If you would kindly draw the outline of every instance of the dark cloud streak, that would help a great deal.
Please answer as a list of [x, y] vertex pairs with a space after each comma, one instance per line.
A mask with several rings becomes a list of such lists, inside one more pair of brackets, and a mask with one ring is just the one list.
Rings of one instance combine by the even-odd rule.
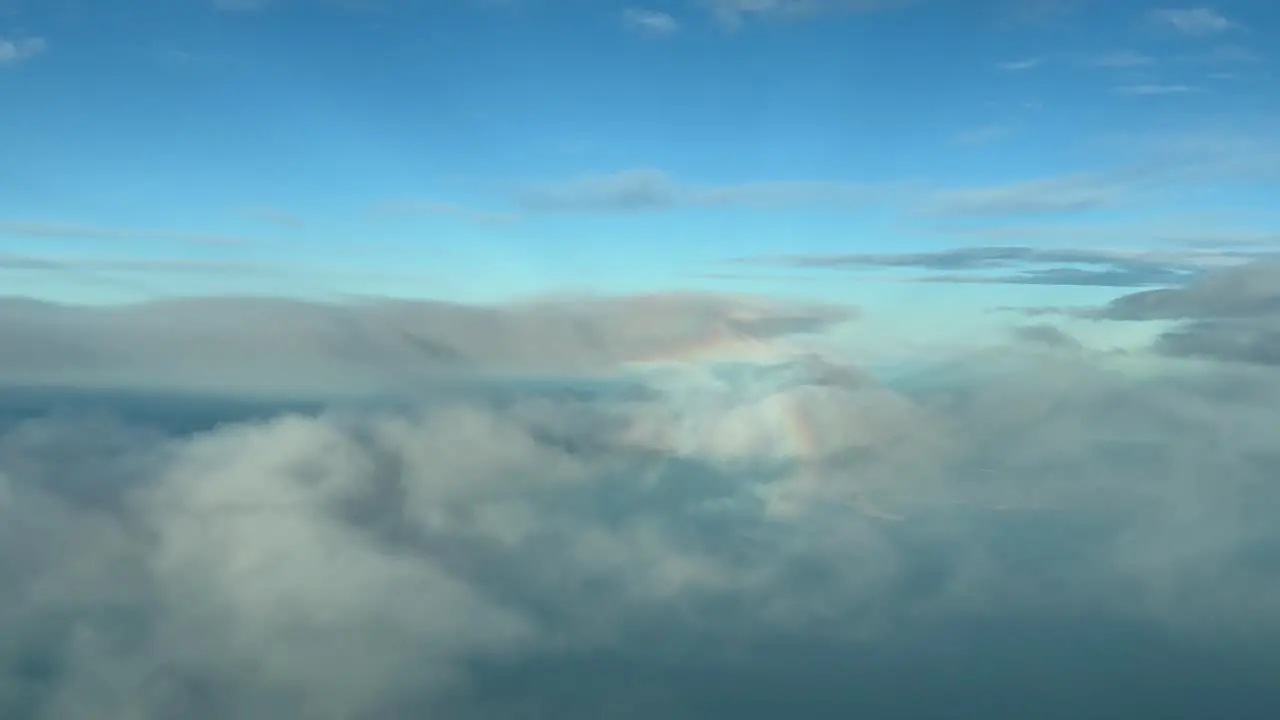
[[1280, 365], [1280, 262], [1270, 259], [1209, 273], [1184, 287], [1152, 290], [1122, 296], [1090, 315], [1097, 318], [1120, 321], [1172, 321], [1178, 324], [1160, 336], [1153, 347], [1156, 351], [1170, 356], [1233, 361], [1263, 365]]
[[[789, 268], [858, 270], [879, 269], [916, 269], [933, 271], [938, 274], [913, 279], [920, 282], [1128, 287], [1186, 284], [1203, 272], [1210, 262], [1219, 262], [1236, 256], [1220, 253], [1194, 252], [1118, 251], [1020, 246], [978, 246], [909, 253], [855, 253], [802, 255], [739, 259], [737, 263], [770, 265]], [[977, 274], [972, 271], [1019, 270], [1013, 273]], [[1046, 268], [1026, 267], [1037, 265], [1060, 266]]]
[[970, 275], [942, 274], [913, 279], [918, 282], [969, 284], [1032, 285], [1067, 287], [1104, 287], [1127, 288], [1176, 285], [1190, 282], [1196, 276], [1195, 272], [1154, 268], [1138, 270], [1134, 269], [1112, 269], [1096, 270], [1076, 268], [1049, 268], [1002, 275]]

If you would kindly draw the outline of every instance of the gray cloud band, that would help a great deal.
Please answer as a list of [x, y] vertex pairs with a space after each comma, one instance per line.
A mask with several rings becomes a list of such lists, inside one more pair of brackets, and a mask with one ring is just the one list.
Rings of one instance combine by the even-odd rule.
[[908, 253], [837, 253], [737, 259], [734, 263], [804, 269], [849, 270], [913, 269], [935, 273], [909, 279], [921, 282], [969, 284], [1003, 284], [1126, 287], [1181, 285], [1191, 282], [1205, 272], [1225, 265], [1245, 263], [1252, 259], [1271, 255], [1266, 251], [1213, 250], [1145, 251], [1038, 247], [1011, 245], [991, 245]]
[[605, 298], [553, 298], [500, 306], [470, 306], [439, 302], [376, 301], [332, 304], [261, 298], [222, 298], [170, 300], [116, 307], [65, 306], [13, 299], [0, 301], [0, 380], [9, 383], [65, 383], [94, 386], [139, 385], [280, 391], [330, 389], [338, 392], [400, 387], [440, 375], [481, 372], [544, 375], [610, 372], [625, 364], [682, 357], [767, 351], [773, 342], [852, 319], [853, 309], [836, 306], [798, 306], [761, 299], [697, 294], [674, 294]]
[[1210, 273], [1184, 287], [1150, 290], [1122, 296], [1101, 309], [1087, 314], [1100, 319], [1127, 321], [1172, 321], [1177, 324], [1157, 338], [1155, 350], [1174, 356], [1236, 361], [1264, 365], [1280, 365], [1280, 263], [1268, 260]]

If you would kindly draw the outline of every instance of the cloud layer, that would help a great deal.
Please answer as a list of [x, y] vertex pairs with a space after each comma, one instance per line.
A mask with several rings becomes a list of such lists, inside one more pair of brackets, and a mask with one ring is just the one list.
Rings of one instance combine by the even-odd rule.
[[1129, 321], [1172, 321], [1177, 323], [1160, 337], [1156, 349], [1168, 355], [1237, 361], [1266, 365], [1280, 365], [1280, 263], [1268, 260], [1211, 273], [1184, 287], [1159, 289], [1121, 296], [1097, 314], [1106, 319]]
[[[1236, 717], [1262, 717], [1280, 699], [1271, 675], [1279, 635], [1274, 428], [1280, 422], [1280, 383], [1271, 375], [1215, 364], [1211, 370], [1142, 372], [1085, 349], [1051, 325], [1017, 329], [1007, 344], [932, 367], [891, 388], [837, 356], [791, 353], [769, 359], [635, 368], [605, 384], [409, 386], [393, 397], [284, 404], [161, 395], [8, 390], [0, 396], [0, 713], [9, 718], [763, 717], [874, 714], [881, 718], [1003, 711], [1054, 717], [1088, 712], [1193, 717], [1229, 705]], [[566, 361], [563, 369], [722, 342], [718, 330], [780, 338], [841, 317], [830, 310], [691, 296], [532, 302], [527, 308], [453, 308], [371, 305], [339, 316], [335, 307], [171, 303], [84, 314], [82, 310], [10, 302], [4, 305], [5, 361], [152, 362], [151, 368], [268, 360], [306, 374], [336, 351], [315, 340], [339, 317], [349, 331], [341, 357], [390, 357], [392, 330], [454, 326], [430, 337], [457, 352], [466, 365]], [[1256, 289], [1225, 305], [1199, 300], [1197, 286], [1107, 308], [1124, 317], [1252, 317], [1265, 310], [1270, 271], [1249, 270]], [[438, 354], [423, 338], [411, 358], [429, 365]], [[1244, 286], [1241, 275], [1203, 282]]]
[[547, 297], [501, 306], [471, 306], [442, 302], [382, 301], [330, 304], [281, 299], [228, 297], [166, 300], [114, 307], [66, 306], [21, 299], [0, 299], [0, 373], [4, 382], [101, 386], [161, 385], [226, 390], [314, 392], [323, 388], [341, 392], [394, 388], [461, 372], [514, 373], [533, 375], [610, 372], [625, 364], [723, 355], [770, 354], [785, 337], [819, 331], [854, 316], [849, 308], [822, 305], [800, 306], [759, 298], [688, 293], [611, 297]]
[[912, 269], [933, 273], [909, 279], [923, 282], [1121, 287], [1167, 286], [1189, 283], [1206, 271], [1225, 266], [1240, 265], [1264, 253], [1204, 250], [1144, 251], [1018, 246], [971, 246], [944, 250], [909, 253], [848, 253], [799, 255], [770, 258], [744, 258], [736, 262], [794, 268], [839, 270]]

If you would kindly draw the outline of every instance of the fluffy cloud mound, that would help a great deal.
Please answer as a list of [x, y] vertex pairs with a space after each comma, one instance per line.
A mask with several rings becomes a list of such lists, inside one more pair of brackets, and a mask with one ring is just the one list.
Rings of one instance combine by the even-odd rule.
[[[1070, 343], [1016, 342], [919, 382], [894, 389], [836, 358], [801, 355], [748, 362], [637, 367], [607, 384], [494, 390], [418, 388], [394, 404], [378, 400], [286, 405], [171, 396], [95, 396], [96, 415], [65, 399], [8, 400], [0, 426], [0, 717], [49, 719], [284, 718], [771, 717], [786, 711], [815, 717], [924, 717], [969, 710], [1071, 717], [1095, 708], [1179, 717], [1235, 702], [1244, 718], [1280, 701], [1271, 676], [1280, 629], [1275, 431], [1280, 418], [1280, 385], [1272, 377], [1232, 370], [1133, 374]], [[778, 311], [779, 325], [795, 329], [795, 313]]]

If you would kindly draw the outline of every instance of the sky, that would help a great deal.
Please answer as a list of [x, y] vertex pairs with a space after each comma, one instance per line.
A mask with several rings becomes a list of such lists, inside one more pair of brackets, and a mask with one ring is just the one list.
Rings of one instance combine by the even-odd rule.
[[18, 720], [266, 720], [598, 718], [1136, 718], [1280, 718], [1280, 460], [1275, 441], [1280, 419], [1280, 95], [1274, 68], [1280, 6], [1269, 0], [1184, 5], [1147, 0], [696, 0], [634, 4], [581, 0], [0, 0], [0, 717]]
[[[1159, 285], [1274, 242], [1280, 135], [1271, 121], [1280, 110], [1273, 56], [1280, 24], [1274, 3], [1237, 1], [1207, 6], [1096, 0], [704, 0], [637, 4], [575, 0], [201, 0], [3, 1], [0, 5], [0, 94], [6, 130], [0, 138], [0, 250], [11, 257], [4, 278], [21, 293], [98, 303], [180, 294], [393, 295], [486, 301], [565, 291], [621, 292], [702, 289], [835, 299], [909, 311], [1097, 301], [1120, 287]], [[1168, 253], [1138, 267], [1080, 255], [1093, 266], [1030, 258], [1001, 261], [990, 273], [957, 272], [944, 258], [911, 255], [991, 246]]]

